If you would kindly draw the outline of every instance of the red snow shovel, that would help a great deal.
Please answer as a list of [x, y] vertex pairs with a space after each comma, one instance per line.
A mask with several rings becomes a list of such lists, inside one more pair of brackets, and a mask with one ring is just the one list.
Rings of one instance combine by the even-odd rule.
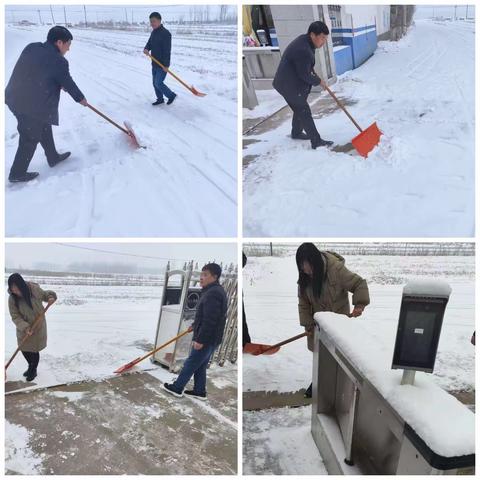
[[139, 357], [132, 361], [126, 364], [114, 371], [114, 373], [121, 374], [135, 366], [137, 364], [169, 345], [193, 330], [191, 327], [190, 328], [181, 333], [167, 342], [153, 350], [141, 357]]
[[148, 56], [166, 72], [168, 73], [172, 76], [180, 83], [192, 93], [196, 96], [201, 97], [203, 97], [207, 95], [204, 93], [199, 92], [195, 87], [189, 85], [185, 82], [167, 67], [166, 67], [159, 61], [149, 53], [147, 53], [147, 57]]
[[[303, 332], [303, 333], [287, 339], [276, 344], [271, 346], [260, 344], [246, 344], [244, 348], [244, 353], [250, 353], [255, 356], [262, 355], [270, 355], [274, 354], [278, 352], [281, 346], [285, 345], [308, 335], [308, 332]], [[248, 348], [247, 345], [251, 345]]]
[[[13, 355], [12, 355], [7, 363], [6, 362], [5, 369], [5, 382], [7, 379], [6, 372], [8, 368], [13, 361], [16, 356], [21, 349], [21, 347], [25, 344], [26, 340], [32, 336], [30, 335], [25, 335], [19, 344]], [[47, 311], [51, 305], [52, 304], [47, 304], [42, 313], [38, 315], [30, 327], [33, 333], [36, 328], [41, 322], [44, 318]]]
[[129, 122], [124, 121], [124, 127], [121, 126], [101, 112], [91, 105], [87, 104], [88, 108], [89, 108], [97, 114], [116, 127], [123, 132], [129, 136], [132, 143], [136, 148], [147, 148], [140, 145], [132, 128]]
[[338, 99], [328, 86], [324, 87], [333, 98], [337, 104], [344, 112], [360, 132], [360, 134], [353, 138], [351, 142], [360, 155], [366, 158], [373, 149], [379, 143], [382, 133], [375, 122], [366, 129], [363, 130]]

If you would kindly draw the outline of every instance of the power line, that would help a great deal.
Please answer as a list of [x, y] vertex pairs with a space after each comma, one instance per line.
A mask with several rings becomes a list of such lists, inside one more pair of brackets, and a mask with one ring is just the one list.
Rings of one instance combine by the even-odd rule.
[[57, 242], [54, 243], [61, 246], [83, 250], [91, 251], [99, 253], [104, 253], [117, 255], [122, 256], [126, 256], [146, 259], [163, 260], [168, 262], [172, 260], [177, 261], [182, 261], [187, 262], [192, 260], [190, 259], [186, 259], [170, 258], [151, 256], [130, 253], [113, 251], [108, 250], [82, 246]]

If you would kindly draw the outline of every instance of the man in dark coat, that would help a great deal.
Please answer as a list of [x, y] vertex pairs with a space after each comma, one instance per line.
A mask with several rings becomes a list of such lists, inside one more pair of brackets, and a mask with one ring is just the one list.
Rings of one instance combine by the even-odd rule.
[[[216, 349], [221, 343], [225, 327], [228, 302], [225, 291], [218, 281], [222, 273], [220, 265], [213, 263], [209, 263], [202, 268], [200, 283], [202, 290], [201, 297], [197, 307], [193, 328], [193, 339], [191, 353], [185, 362], [177, 379], [172, 384], [164, 383], [163, 388], [169, 393], [177, 397], [181, 397], [185, 394], [199, 399], [206, 400], [206, 373], [210, 359]], [[183, 390], [193, 375], [194, 385], [192, 390]]]
[[[171, 33], [162, 25], [161, 16], [158, 12], [152, 12], [149, 17], [152, 30], [150, 37], [144, 49], [144, 53], [155, 58], [166, 68], [170, 67], [171, 47]], [[167, 105], [171, 105], [177, 95], [167, 87], [164, 82], [167, 74], [165, 70], [152, 60], [152, 72], [153, 84], [157, 98], [151, 105], [157, 106], [164, 103], [164, 95], [167, 99]]]
[[300, 35], [288, 45], [283, 54], [273, 82], [274, 88], [283, 96], [293, 112], [291, 135], [293, 139], [310, 140], [313, 149], [322, 146], [330, 146], [333, 142], [322, 139], [316, 128], [307, 99], [312, 87], [320, 85], [325, 89], [326, 83], [314, 72], [315, 58], [315, 49], [321, 48], [325, 43], [329, 34], [328, 28], [323, 22], [317, 21], [310, 25], [307, 34]]
[[86, 106], [88, 101], [70, 76], [68, 62], [64, 57], [70, 48], [73, 37], [65, 27], [55, 26], [48, 32], [47, 41], [43, 43], [32, 43], [26, 46], [19, 58], [15, 66], [5, 91], [5, 102], [18, 121], [19, 143], [15, 158], [8, 178], [12, 182], [23, 182], [31, 180], [37, 176], [38, 172], [26, 172], [39, 142], [43, 148], [49, 165], [53, 167], [68, 157], [70, 152], [59, 154], [56, 150], [52, 132], [52, 125], [59, 125], [59, 119], [58, 108], [61, 88], [68, 93], [77, 102]]

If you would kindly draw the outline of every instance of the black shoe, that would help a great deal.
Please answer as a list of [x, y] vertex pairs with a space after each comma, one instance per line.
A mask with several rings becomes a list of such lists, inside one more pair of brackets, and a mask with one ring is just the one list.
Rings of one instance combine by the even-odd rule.
[[38, 370], [34, 369], [30, 371], [29, 371], [26, 377], [26, 381], [30, 381], [29, 382], [35, 379], [37, 375], [37, 371]]
[[302, 132], [301, 132], [297, 134], [293, 134], [292, 132], [291, 137], [293, 139], [304, 140], [308, 140], [310, 139], [308, 135], [306, 133]]
[[183, 397], [183, 393], [175, 389], [172, 384], [164, 383], [162, 386], [163, 389], [172, 395], [177, 397], [179, 398]]
[[312, 398], [312, 384], [310, 384], [308, 388], [305, 390], [304, 394], [304, 398]]
[[36, 178], [39, 174], [38, 172], [26, 172], [25, 174], [17, 176], [14, 176], [10, 175], [8, 179], [11, 183], [29, 182], [30, 181]]
[[319, 140], [312, 141], [312, 149], [317, 149], [315, 148], [326, 146], [326, 147], [330, 147], [335, 142], [331, 141], [324, 140], [321, 138], [317, 139]]
[[157, 99], [156, 101], [152, 103], [153, 106], [157, 106], [158, 105], [163, 104], [165, 103], [163, 99]]
[[185, 390], [183, 393], [188, 396], [191, 397], [193, 397], [204, 401], [207, 400], [207, 396], [206, 393], [200, 394], [202, 393], [197, 393], [193, 390]]
[[66, 152], [61, 154], [60, 155], [59, 153], [57, 158], [52, 160], [47, 160], [50, 167], [54, 167], [66, 159], [71, 155], [71, 152]]
[[175, 99], [177, 95], [175, 94], [173, 94], [173, 98], [172, 96], [169, 100], [168, 98], [167, 105], [168, 105], [172, 104]]
[[30, 372], [30, 368], [28, 368], [23, 374], [24, 377], [27, 377], [28, 376]]

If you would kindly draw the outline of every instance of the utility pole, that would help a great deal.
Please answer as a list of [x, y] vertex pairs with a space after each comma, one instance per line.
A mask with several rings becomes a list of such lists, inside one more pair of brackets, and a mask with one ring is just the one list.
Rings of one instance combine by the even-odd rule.
[[455, 5], [454, 8], [454, 20], [457, 20], [457, 5]]
[[84, 15], [85, 27], [87, 27], [87, 20], [86, 11], [86, 7], [84, 4], [83, 8], [84, 6]]
[[55, 21], [53, 13], [52, 5], [50, 5], [50, 9], [52, 20], [53, 25], [55, 25]]
[[133, 26], [134, 20], [134, 12], [132, 8], [131, 13], [131, 23]]
[[64, 4], [63, 8], [64, 12], [64, 17], [65, 27], [67, 27], [67, 21], [66, 12], [66, 8]]
[[40, 9], [37, 10], [38, 12], [40, 25], [44, 25], [43, 24], [41, 16], [41, 12]]
[[125, 21], [127, 25], [128, 23], [128, 15], [126, 7], [125, 9]]
[[466, 6], [466, 20], [468, 20], [468, 3]]

